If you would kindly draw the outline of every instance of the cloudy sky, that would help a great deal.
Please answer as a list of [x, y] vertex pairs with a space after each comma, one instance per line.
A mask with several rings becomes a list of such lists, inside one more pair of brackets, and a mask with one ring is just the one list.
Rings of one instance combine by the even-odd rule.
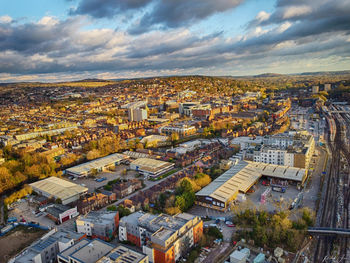
[[280, 73], [292, 73], [316, 71], [350, 70], [350, 0], [29, 0], [0, 0], [0, 82], [25, 81], [58, 81], [85, 78], [125, 78], [149, 76], [198, 74], [209, 75], [249, 75], [269, 72]]

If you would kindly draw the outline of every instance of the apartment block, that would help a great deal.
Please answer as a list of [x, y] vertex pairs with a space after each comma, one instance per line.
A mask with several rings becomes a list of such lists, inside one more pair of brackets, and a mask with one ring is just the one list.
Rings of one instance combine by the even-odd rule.
[[18, 263], [47, 263], [56, 262], [57, 254], [61, 252], [74, 244], [85, 237], [85, 234], [80, 234], [70, 231], [61, 229], [63, 230], [57, 231], [55, 228], [45, 235], [40, 239], [32, 244], [29, 248], [23, 251], [20, 255], [15, 258], [13, 262]]
[[179, 214], [172, 216], [164, 214], [156, 215], [145, 213], [139, 211], [121, 219], [119, 229], [119, 239], [122, 241], [129, 241], [142, 248], [144, 253], [148, 255], [150, 262], [159, 263], [168, 263], [175, 262], [191, 247], [199, 242], [203, 233], [203, 222], [199, 217], [185, 213]]
[[109, 253], [109, 254], [102, 258], [98, 261], [95, 263], [149, 263], [148, 256], [144, 254], [134, 250], [122, 245], [119, 245]]

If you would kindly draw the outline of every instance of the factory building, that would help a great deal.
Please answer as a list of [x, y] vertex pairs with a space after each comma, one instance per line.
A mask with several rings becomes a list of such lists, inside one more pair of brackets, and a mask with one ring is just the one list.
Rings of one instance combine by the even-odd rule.
[[82, 186], [56, 177], [51, 177], [44, 179], [31, 184], [30, 185], [34, 191], [38, 194], [48, 198], [60, 199], [64, 205], [71, 203], [78, 200], [81, 196], [87, 193], [88, 188]]
[[307, 177], [307, 171], [306, 169], [270, 164], [245, 161], [240, 161], [235, 165], [208, 185], [196, 193], [196, 204], [206, 207], [222, 211], [226, 211], [229, 207], [232, 201], [235, 200], [239, 193], [247, 193], [250, 188], [262, 177], [273, 178], [295, 182], [300, 184], [304, 183]]
[[135, 160], [130, 163], [130, 169], [135, 170], [139, 172], [146, 177], [157, 177], [165, 173], [170, 170], [174, 168], [174, 163], [171, 163], [152, 159], [148, 158], [140, 158]]
[[95, 171], [97, 172], [101, 172], [114, 167], [121, 164], [125, 160], [129, 159], [129, 156], [121, 154], [116, 153], [110, 155], [87, 162], [70, 168], [65, 170], [66, 174], [71, 175], [77, 177], [84, 177], [89, 175], [93, 172]]

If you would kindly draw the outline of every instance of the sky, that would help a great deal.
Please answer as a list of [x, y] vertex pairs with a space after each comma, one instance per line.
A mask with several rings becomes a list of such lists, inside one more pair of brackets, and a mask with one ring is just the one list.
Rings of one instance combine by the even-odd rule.
[[104, 0], [0, 0], [0, 82], [35, 81], [61, 81], [91, 78], [112, 79], [175, 75], [184, 75], [239, 76], [272, 73], [288, 74], [295, 73], [321, 71], [350, 70], [350, 0]]

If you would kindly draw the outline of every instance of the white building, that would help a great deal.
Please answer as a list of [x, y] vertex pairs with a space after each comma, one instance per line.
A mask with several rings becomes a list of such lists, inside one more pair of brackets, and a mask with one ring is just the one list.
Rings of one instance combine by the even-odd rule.
[[317, 85], [313, 86], [312, 87], [312, 93], [315, 94], [319, 92], [319, 86], [315, 86]]
[[192, 115], [192, 109], [196, 106], [200, 104], [200, 102], [184, 102], [179, 105], [179, 113], [183, 115], [190, 116]]

